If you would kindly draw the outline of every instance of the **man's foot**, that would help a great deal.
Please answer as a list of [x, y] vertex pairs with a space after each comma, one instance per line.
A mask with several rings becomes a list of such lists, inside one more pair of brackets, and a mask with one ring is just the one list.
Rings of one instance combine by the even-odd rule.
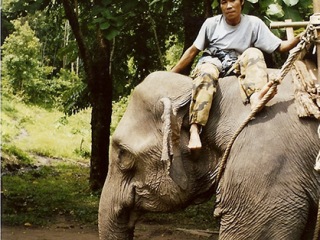
[[[251, 110], [255, 109], [260, 103], [261, 99], [266, 95], [268, 91], [271, 87], [273, 84], [273, 82], [269, 82], [258, 92], [253, 93], [250, 98]], [[267, 100], [267, 102], [271, 100], [276, 94], [277, 92], [277, 88], [270, 96]], [[257, 110], [259, 111], [264, 107], [262, 106]]]
[[189, 149], [200, 149], [202, 146], [201, 140], [199, 134], [199, 129], [197, 124], [192, 124], [190, 128], [190, 138], [188, 146]]

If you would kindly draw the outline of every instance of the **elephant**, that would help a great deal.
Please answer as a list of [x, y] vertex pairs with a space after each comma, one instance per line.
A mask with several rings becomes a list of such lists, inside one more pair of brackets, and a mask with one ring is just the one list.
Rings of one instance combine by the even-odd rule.
[[[247, 125], [240, 133], [233, 145], [220, 182], [216, 180], [220, 160], [233, 134], [251, 112], [250, 106], [243, 104], [240, 97], [239, 84], [235, 75], [219, 79], [217, 89], [213, 101], [208, 122], [201, 132], [202, 148], [198, 150], [190, 150], [187, 146], [189, 138], [189, 119], [188, 115], [192, 85], [192, 79], [180, 74], [163, 71], [159, 71], [150, 74], [136, 87], [131, 96], [128, 106], [111, 139], [109, 162], [109, 171], [100, 198], [98, 223], [100, 239], [134, 239], [134, 226], [141, 215], [147, 212], [171, 212], [184, 209], [192, 204], [199, 204], [209, 200], [216, 193], [217, 202], [214, 214], [220, 218], [221, 225], [219, 235], [219, 239], [311, 239], [315, 226], [317, 211], [317, 203], [320, 196], [320, 176], [313, 168], [320, 144], [317, 134], [318, 121], [314, 119], [298, 117], [295, 110], [292, 82], [289, 74], [278, 88], [278, 93]], [[269, 69], [270, 74], [277, 74], [279, 70]]]

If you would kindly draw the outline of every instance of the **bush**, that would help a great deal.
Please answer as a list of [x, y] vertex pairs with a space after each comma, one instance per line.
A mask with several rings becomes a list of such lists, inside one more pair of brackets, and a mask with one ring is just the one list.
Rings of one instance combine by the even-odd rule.
[[15, 20], [12, 22], [16, 31], [7, 37], [2, 47], [3, 55], [3, 75], [4, 85], [8, 85], [12, 88], [14, 93], [25, 92], [32, 86], [36, 84], [43, 70], [39, 67], [41, 65], [40, 61], [41, 57], [41, 51], [40, 53], [41, 45], [39, 39], [35, 37], [35, 33], [29, 26], [28, 22], [23, 23], [19, 20]]
[[79, 77], [74, 73], [64, 69], [60, 69], [55, 77], [53, 77], [53, 67], [43, 65], [41, 50], [41, 43], [27, 22], [22, 23], [22, 20], [14, 20], [13, 23], [15, 30], [12, 34], [7, 37], [2, 47], [3, 53], [3, 88], [4, 92], [10, 93], [15, 95], [22, 96], [25, 102], [33, 103], [45, 107], [51, 107], [55, 105], [60, 105], [64, 101], [61, 98], [62, 94], [78, 82], [80, 82]]

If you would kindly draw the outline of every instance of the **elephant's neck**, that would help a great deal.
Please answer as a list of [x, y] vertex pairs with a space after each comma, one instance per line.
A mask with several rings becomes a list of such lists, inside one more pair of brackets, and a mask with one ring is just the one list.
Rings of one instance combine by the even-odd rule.
[[251, 110], [249, 105], [244, 105], [241, 98], [240, 94], [239, 85], [236, 77], [229, 77], [221, 80], [218, 87], [217, 92], [213, 100], [212, 106], [210, 114], [211, 115], [210, 119], [208, 123], [208, 127], [210, 130], [210, 134], [213, 134], [213, 138], [218, 148], [223, 152], [230, 140], [238, 129], [241, 124], [246, 120], [249, 115]]

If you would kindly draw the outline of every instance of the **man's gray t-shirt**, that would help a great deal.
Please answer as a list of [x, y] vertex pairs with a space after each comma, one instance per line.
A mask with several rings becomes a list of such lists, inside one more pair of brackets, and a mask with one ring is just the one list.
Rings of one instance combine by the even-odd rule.
[[241, 15], [241, 20], [238, 25], [234, 26], [227, 24], [223, 16], [224, 15], [217, 15], [206, 20], [202, 26], [194, 43], [195, 47], [200, 50], [208, 49], [210, 52], [210, 49], [235, 50], [239, 54], [241, 54], [250, 47], [255, 47], [267, 53], [272, 53], [278, 48], [281, 42], [281, 39], [274, 35], [262, 20], [254, 16], [248, 15]]

